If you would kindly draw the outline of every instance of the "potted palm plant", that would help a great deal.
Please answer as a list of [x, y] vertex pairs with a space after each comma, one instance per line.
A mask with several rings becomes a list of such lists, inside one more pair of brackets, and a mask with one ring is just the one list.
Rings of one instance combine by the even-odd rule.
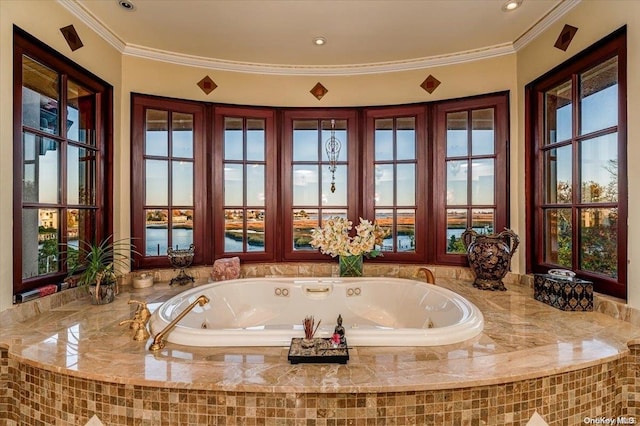
[[128, 270], [130, 266], [131, 253], [135, 253], [135, 248], [127, 239], [115, 240], [110, 236], [99, 242], [95, 243], [84, 241], [79, 241], [77, 254], [70, 253], [69, 260], [73, 260], [74, 264], [70, 274], [79, 273], [75, 278], [78, 286], [83, 286], [87, 288], [90, 295], [92, 304], [104, 304], [111, 303], [118, 292], [116, 270]]

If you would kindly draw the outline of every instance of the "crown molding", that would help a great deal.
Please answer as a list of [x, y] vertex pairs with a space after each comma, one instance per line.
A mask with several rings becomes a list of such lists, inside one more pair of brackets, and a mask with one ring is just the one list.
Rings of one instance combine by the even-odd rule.
[[121, 39], [102, 22], [90, 13], [76, 0], [58, 0], [56, 1], [117, 50], [124, 55], [186, 66], [205, 68], [213, 70], [257, 74], [335, 76], [376, 74], [416, 70], [476, 61], [511, 54], [521, 49], [541, 34], [550, 26], [581, 2], [581, 0], [565, 0], [530, 28], [514, 42], [450, 54], [404, 60], [374, 63], [335, 65], [292, 65], [243, 62], [209, 58], [167, 51], [126, 43]]
[[558, 4], [555, 8], [542, 18], [522, 35], [513, 42], [515, 51], [518, 51], [534, 40], [556, 22], [581, 2], [581, 0], [565, 0]]
[[322, 66], [314, 65], [286, 65], [253, 63], [221, 60], [151, 49], [142, 46], [128, 45], [124, 49], [123, 54], [135, 57], [182, 65], [205, 68], [215, 70], [259, 74], [292, 75], [336, 76], [374, 74], [406, 71], [475, 61], [514, 53], [513, 44], [507, 44], [448, 55], [389, 62]]

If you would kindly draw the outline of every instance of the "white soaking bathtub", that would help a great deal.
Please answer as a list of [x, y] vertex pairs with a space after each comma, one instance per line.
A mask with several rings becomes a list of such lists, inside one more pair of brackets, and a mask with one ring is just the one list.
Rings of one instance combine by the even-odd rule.
[[349, 346], [432, 346], [456, 343], [469, 339], [482, 332], [484, 324], [483, 315], [475, 305], [456, 293], [438, 286], [408, 279], [380, 277], [368, 278], [255, 278], [224, 281], [202, 285], [185, 291], [169, 299], [156, 309], [150, 320], [151, 331], [154, 335], [163, 329], [200, 295], [206, 295], [211, 301], [203, 307], [197, 306], [182, 319], [168, 335], [166, 340], [175, 344], [206, 347], [225, 346], [289, 346], [292, 337], [304, 337], [302, 322], [306, 316], [313, 316], [316, 323], [321, 322], [315, 337], [329, 337], [333, 334], [338, 315], [342, 315], [346, 338]]

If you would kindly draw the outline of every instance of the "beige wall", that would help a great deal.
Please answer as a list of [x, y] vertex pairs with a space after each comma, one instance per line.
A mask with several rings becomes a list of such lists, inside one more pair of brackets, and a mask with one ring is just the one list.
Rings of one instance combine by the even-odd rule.
[[[512, 227], [523, 239], [519, 253], [512, 264], [514, 272], [524, 273], [525, 224], [524, 215], [523, 86], [555, 65], [617, 28], [627, 20], [629, 24], [629, 75], [637, 74], [640, 58], [638, 51], [640, 22], [631, 22], [632, 16], [640, 16], [640, 2], [612, 1], [584, 1], [568, 15], [535, 41], [516, 54], [462, 64], [437, 67], [422, 70], [357, 76], [281, 76], [226, 72], [164, 63], [121, 55], [54, 1], [14, 1], [0, 0], [1, 38], [0, 53], [0, 149], [3, 154], [0, 158], [0, 264], [0, 311], [11, 305], [11, 244], [12, 166], [10, 154], [12, 147], [12, 115], [10, 102], [12, 90], [11, 52], [12, 48], [12, 23], [16, 24], [112, 84], [115, 90], [115, 187], [120, 189], [115, 193], [114, 230], [118, 236], [128, 236], [130, 227], [129, 165], [130, 93], [134, 92], [205, 101], [252, 105], [322, 107], [402, 104], [454, 98], [499, 91], [510, 91], [511, 139], [511, 207]], [[552, 47], [560, 27], [566, 22], [580, 28], [571, 48], [565, 53]], [[74, 23], [85, 46], [74, 53], [70, 51], [59, 32], [59, 28]], [[220, 86], [209, 95], [205, 95], [195, 84], [207, 74]], [[442, 82], [434, 94], [430, 95], [418, 86], [431, 73]], [[329, 89], [328, 93], [320, 102], [308, 92], [319, 81]], [[631, 194], [630, 211], [632, 216], [640, 207], [640, 199], [634, 200]], [[630, 120], [629, 137], [630, 142], [640, 129]], [[635, 104], [629, 103], [629, 116], [638, 115], [638, 99]], [[639, 93], [629, 77], [629, 93]], [[640, 308], [640, 300], [631, 296], [632, 305]], [[630, 256], [634, 253], [633, 235], [630, 236]], [[640, 175], [636, 174], [634, 182], [640, 182]], [[632, 188], [634, 180], [630, 172], [630, 183]], [[630, 155], [636, 154], [630, 146]]]

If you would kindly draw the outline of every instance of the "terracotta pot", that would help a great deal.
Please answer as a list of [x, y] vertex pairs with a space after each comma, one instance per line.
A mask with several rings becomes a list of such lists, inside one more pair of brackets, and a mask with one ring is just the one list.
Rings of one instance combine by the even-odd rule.
[[502, 280], [506, 274], [510, 269], [510, 261], [519, 244], [519, 238], [513, 231], [506, 229], [499, 234], [485, 235], [479, 234], [471, 229], [466, 229], [461, 236], [465, 246], [470, 266], [474, 272], [476, 277], [473, 283], [474, 287], [486, 290], [507, 290]]

